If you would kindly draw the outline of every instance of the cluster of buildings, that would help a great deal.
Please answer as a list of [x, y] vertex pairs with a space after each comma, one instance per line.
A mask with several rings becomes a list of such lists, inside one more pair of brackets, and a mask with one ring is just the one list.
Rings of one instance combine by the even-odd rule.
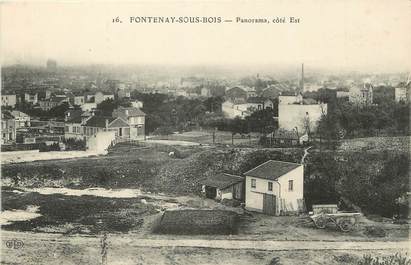
[[93, 111], [83, 111], [80, 109], [66, 110], [65, 117], [64, 139], [88, 140], [99, 132], [106, 131], [114, 132], [117, 139], [126, 140], [143, 140], [145, 137], [145, 113], [140, 108], [132, 107], [120, 107], [112, 111], [111, 116], [101, 115]]
[[[295, 145], [302, 144], [307, 141], [310, 133], [315, 131], [322, 116], [327, 114], [327, 104], [322, 103], [309, 98], [304, 98], [302, 92], [304, 89], [304, 68], [302, 68], [302, 76], [300, 84], [301, 87], [293, 92], [286, 91], [287, 87], [281, 87], [280, 83], [270, 85], [258, 92], [253, 88], [241, 86], [236, 86], [226, 90], [225, 97], [226, 101], [222, 103], [222, 111], [225, 117], [231, 119], [237, 117], [244, 118], [259, 110], [278, 108], [278, 117], [273, 117], [273, 120], [277, 118], [279, 130], [272, 132], [269, 136], [273, 144], [280, 145]], [[278, 104], [274, 104], [273, 100], [278, 100]]]
[[5, 145], [20, 144], [25, 144], [46, 143], [47, 145], [61, 142], [70, 139], [81, 140], [86, 142], [100, 132], [108, 131], [113, 133], [114, 140], [123, 141], [141, 140], [145, 139], [145, 113], [138, 107], [119, 107], [114, 110], [110, 116], [104, 115], [94, 109], [90, 111], [84, 111], [79, 108], [73, 108], [66, 111], [64, 121], [47, 120], [47, 121], [34, 120], [27, 114], [17, 110], [9, 111], [2, 111], [2, 117], [1, 144]]
[[[33, 108], [38, 108], [44, 111], [48, 111], [64, 103], [70, 104], [68, 105], [73, 106], [79, 106], [85, 110], [89, 110], [97, 107], [97, 104], [99, 104], [105, 100], [110, 99], [114, 100], [115, 96], [113, 93], [108, 93], [100, 91], [95, 92], [73, 93], [66, 89], [62, 91], [58, 92], [52, 92], [48, 90], [41, 92], [26, 92], [19, 94], [8, 93], [4, 91], [1, 96], [1, 101], [2, 107], [8, 107], [15, 108], [17, 104], [22, 103], [29, 104], [33, 106]], [[129, 98], [130, 94], [123, 96]]]
[[[353, 104], [359, 106], [369, 106], [375, 104], [375, 96], [378, 87], [372, 84], [369, 79], [361, 84], [351, 84], [349, 88], [345, 91], [337, 91], [336, 94], [337, 98], [344, 98]], [[411, 84], [411, 80], [409, 76], [406, 82], [400, 82], [396, 85], [392, 87], [384, 87], [384, 93], [387, 94], [387, 98], [393, 100], [398, 103], [406, 103], [410, 102]]]
[[[6, 145], [9, 144], [31, 144], [43, 142], [50, 143], [60, 142], [64, 139], [88, 140], [99, 132], [104, 131], [114, 132], [114, 137], [118, 140], [140, 140], [145, 138], [145, 114], [141, 109], [144, 104], [140, 101], [130, 99], [130, 93], [124, 89], [118, 90], [122, 92], [116, 94], [99, 91], [94, 92], [74, 93], [66, 89], [59, 92], [54, 92], [48, 91], [31, 93], [27, 92], [20, 94], [2, 93], [2, 120], [1, 143]], [[48, 120], [38, 120], [37, 117], [30, 117], [29, 114], [16, 110], [16, 106], [20, 103], [29, 104], [34, 109], [40, 109], [44, 111], [49, 111], [58, 106], [66, 103], [68, 109], [65, 113], [64, 121]], [[97, 105], [108, 99], [114, 100], [116, 98], [128, 98], [127, 102], [130, 102], [130, 107], [120, 107], [116, 109], [109, 115], [104, 116], [97, 109]]]
[[249, 87], [241, 86], [235, 86], [226, 90], [226, 99], [222, 104], [222, 110], [224, 117], [232, 119], [237, 117], [244, 118], [248, 116], [252, 113], [257, 110], [261, 110], [275, 107], [271, 99], [262, 97], [257, 97], [255, 89]]

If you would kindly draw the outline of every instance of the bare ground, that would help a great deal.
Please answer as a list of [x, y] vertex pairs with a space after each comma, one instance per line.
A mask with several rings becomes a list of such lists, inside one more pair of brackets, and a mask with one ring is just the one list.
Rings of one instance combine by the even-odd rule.
[[[363, 254], [371, 254], [375, 256], [382, 256], [397, 253], [405, 253], [409, 245], [405, 242], [399, 243], [375, 242], [349, 243], [345, 242], [297, 241], [244, 241], [222, 240], [192, 240], [166, 239], [160, 240], [140, 239], [132, 235], [109, 235], [107, 241], [107, 264], [120, 264], [124, 265], [133, 264], [211, 264], [269, 264], [274, 258], [283, 264], [354, 264]], [[2, 250], [1, 264], [101, 264], [102, 257], [101, 237], [89, 236], [65, 236], [50, 234], [37, 234], [17, 232], [2, 232]], [[6, 247], [6, 240], [21, 240], [25, 244], [20, 248], [16, 249]]]

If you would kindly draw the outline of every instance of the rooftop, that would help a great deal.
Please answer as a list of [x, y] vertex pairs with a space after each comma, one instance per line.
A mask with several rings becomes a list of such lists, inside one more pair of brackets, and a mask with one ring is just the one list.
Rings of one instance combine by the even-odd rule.
[[116, 110], [119, 111], [125, 112], [128, 111], [127, 116], [145, 116], [146, 114], [138, 108], [132, 107], [120, 107]]
[[81, 117], [82, 115], [82, 111], [80, 110], [69, 110], [65, 112], [67, 118], [67, 122], [77, 123], [81, 123], [82, 119]]
[[289, 172], [303, 165], [295, 163], [281, 161], [269, 160], [264, 163], [245, 173], [244, 174], [244, 175], [266, 179], [275, 180]]
[[92, 117], [88, 120], [87, 120], [84, 126], [92, 127], [96, 127], [105, 128], [106, 126], [106, 121], [107, 119], [109, 123], [116, 119], [116, 118], [111, 117], [107, 116], [99, 116], [97, 115]]
[[208, 186], [213, 187], [220, 189], [224, 189], [230, 186], [243, 181], [244, 179], [243, 177], [235, 175], [233, 175], [225, 173], [222, 173], [218, 174], [208, 178], [201, 181], [201, 184]]
[[266, 99], [262, 97], [250, 97], [247, 99], [247, 103], [263, 103]]

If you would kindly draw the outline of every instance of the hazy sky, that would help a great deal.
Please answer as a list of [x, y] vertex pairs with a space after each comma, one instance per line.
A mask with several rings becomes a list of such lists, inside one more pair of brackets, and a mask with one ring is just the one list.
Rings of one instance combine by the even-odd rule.
[[[314, 67], [348, 68], [354, 70], [391, 71], [409, 71], [411, 67], [411, 0], [390, 1], [376, 0], [335, 1], [331, 0], [317, 1], [278, 1], [149, 1], [110, 3], [85, 2], [47, 3], [36, 3], [10, 2], [1, 4], [1, 56], [3, 64], [27, 63], [44, 65], [47, 58], [56, 59], [60, 65], [105, 63], [124, 64], [230, 64], [271, 64], [276, 65], [305, 63]], [[220, 16], [225, 19], [247, 18], [300, 17], [300, 24], [239, 24], [235, 23], [209, 24], [128, 24], [129, 16]], [[114, 24], [110, 21], [117, 16], [123, 20], [123, 24]]]

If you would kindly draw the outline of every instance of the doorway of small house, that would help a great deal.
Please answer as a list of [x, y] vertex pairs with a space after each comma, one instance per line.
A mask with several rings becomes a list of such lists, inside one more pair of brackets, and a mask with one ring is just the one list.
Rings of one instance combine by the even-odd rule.
[[215, 199], [215, 198], [217, 194], [216, 188], [215, 187], [211, 187], [207, 186], [205, 187], [206, 197], [211, 199]]
[[272, 215], [276, 215], [276, 196], [274, 195], [268, 194], [264, 194], [263, 201], [263, 211], [265, 214]]

